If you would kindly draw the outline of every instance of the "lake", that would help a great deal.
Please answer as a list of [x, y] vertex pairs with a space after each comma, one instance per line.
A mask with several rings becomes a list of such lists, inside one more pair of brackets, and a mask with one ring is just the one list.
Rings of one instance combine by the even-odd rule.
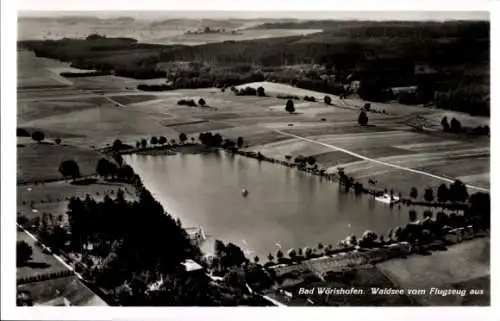
[[[336, 183], [290, 168], [219, 151], [211, 154], [179, 154], [172, 156], [158, 156], [130, 155], [124, 156], [125, 161], [132, 166], [148, 189], [172, 216], [180, 218], [184, 227], [202, 226], [206, 234], [220, 240], [230, 241], [246, 250], [250, 257], [257, 255], [263, 260], [270, 252], [274, 255], [281, 245], [284, 252], [293, 247], [316, 247], [319, 242], [336, 246], [337, 242], [349, 235], [353, 234], [359, 237], [364, 231], [369, 230], [386, 235], [389, 229], [408, 222], [408, 207], [395, 205], [392, 209], [387, 205], [373, 200], [370, 196], [344, 192]], [[243, 197], [241, 192], [243, 188], [248, 190], [248, 197]]]

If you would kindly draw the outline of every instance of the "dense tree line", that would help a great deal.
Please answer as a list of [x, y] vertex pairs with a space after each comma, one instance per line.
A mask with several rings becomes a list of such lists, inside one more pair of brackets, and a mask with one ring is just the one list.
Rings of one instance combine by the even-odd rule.
[[[158, 62], [195, 61], [207, 67], [201, 68], [190, 66], [184, 69], [171, 70], [171, 85], [140, 85], [139, 89], [156, 91], [183, 88], [197, 88], [223, 85], [234, 86], [250, 82], [268, 80], [290, 83], [298, 87], [339, 95], [344, 94], [344, 85], [353, 80], [360, 80], [361, 86], [359, 93], [362, 99], [374, 101], [385, 101], [398, 98], [402, 103], [415, 104], [434, 102], [438, 107], [462, 111], [478, 115], [489, 115], [489, 22], [448, 22], [442, 23], [416, 22], [384, 23], [326, 22], [315, 23], [339, 26], [335, 28], [326, 28], [324, 32], [311, 35], [235, 42], [215, 43], [199, 46], [165, 46], [140, 44], [130, 39], [114, 38], [102, 38], [83, 40], [34, 41], [22, 42], [21, 46], [34, 50], [37, 55], [69, 61], [76, 67], [141, 79], [165, 77], [165, 70], [157, 69]], [[282, 72], [274, 68], [297, 64], [318, 64], [326, 68], [320, 73], [311, 71], [303, 75]], [[429, 65], [437, 71], [433, 75], [415, 75], [415, 64]], [[417, 92], [394, 95], [389, 88], [408, 85], [417, 86]], [[236, 66], [232, 70], [226, 66]], [[128, 51], [135, 54], [124, 54]], [[476, 70], [472, 74], [468, 70]]]

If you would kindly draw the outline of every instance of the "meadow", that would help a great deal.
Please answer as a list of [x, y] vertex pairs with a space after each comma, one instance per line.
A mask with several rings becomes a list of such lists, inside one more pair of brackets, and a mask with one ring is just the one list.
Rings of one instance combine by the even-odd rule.
[[[31, 130], [40, 129], [49, 133], [48, 139], [61, 138], [65, 146], [30, 144], [18, 148], [21, 181], [33, 180], [39, 171], [46, 178], [58, 177], [57, 164], [65, 154], [65, 150], [81, 158], [84, 173], [89, 174], [93, 172], [98, 155], [85, 149], [104, 147], [118, 138], [134, 146], [139, 139], [162, 136], [177, 140], [181, 132], [197, 139], [199, 132], [214, 131], [230, 138], [243, 137], [247, 149], [283, 160], [286, 155], [294, 156], [316, 156], [318, 166], [334, 171], [337, 166], [345, 167], [346, 172], [364, 181], [372, 178], [377, 180], [381, 188], [396, 189], [406, 194], [412, 186], [435, 187], [444, 181], [403, 171], [366, 160], [359, 159], [336, 149], [343, 148], [366, 157], [424, 171], [448, 178], [466, 177], [469, 185], [477, 184], [488, 189], [490, 183], [485, 179], [489, 170], [489, 139], [485, 137], [464, 137], [442, 132], [440, 122], [447, 112], [434, 108], [415, 106], [405, 106], [395, 103], [373, 103], [372, 110], [385, 110], [387, 114], [368, 112], [369, 126], [359, 126], [356, 121], [364, 101], [357, 99], [340, 99], [332, 94], [332, 105], [323, 104], [324, 93], [301, 89], [288, 85], [266, 82], [252, 83], [243, 86], [264, 87], [267, 97], [238, 96], [231, 92], [213, 88], [199, 89], [184, 89], [158, 93], [141, 94], [134, 90], [118, 89], [98, 93], [88, 89], [83, 90], [78, 86], [87, 82], [86, 77], [73, 78], [73, 86], [48, 91], [19, 89], [19, 126]], [[21, 57], [29, 63], [24, 65], [30, 70], [21, 74], [51, 76], [50, 70], [59, 68], [56, 62], [21, 52]], [[281, 95], [305, 95], [317, 97], [317, 102], [296, 101], [296, 113], [290, 115], [284, 111], [286, 100], [276, 98]], [[448, 118], [455, 117], [471, 125], [487, 123], [487, 118], [471, 116], [451, 111]], [[207, 107], [178, 106], [179, 99], [193, 99], [197, 101], [201, 98], [205, 99]], [[42, 158], [33, 165], [23, 166], [24, 161], [35, 159], [38, 152], [48, 153], [49, 162]], [[411, 124], [424, 117], [428, 126], [423, 130], [416, 130]], [[121, 76], [98, 77], [105, 88]], [[296, 135], [318, 143], [287, 136], [287, 134]], [[54, 148], [60, 148], [57, 154]]]

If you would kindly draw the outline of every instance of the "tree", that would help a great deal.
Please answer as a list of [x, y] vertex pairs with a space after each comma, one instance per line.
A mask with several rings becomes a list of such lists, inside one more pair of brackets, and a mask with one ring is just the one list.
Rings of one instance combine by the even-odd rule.
[[31, 137], [31, 135], [26, 129], [22, 128], [17, 128], [16, 135], [16, 137]]
[[366, 126], [368, 123], [368, 117], [365, 112], [366, 111], [361, 111], [359, 117], [358, 116], [358, 121], [359, 125], [364, 126]]
[[158, 143], [161, 145], [165, 145], [167, 142], [167, 138], [164, 136], [160, 136], [158, 140]]
[[280, 250], [278, 250], [276, 256], [277, 259], [280, 260], [284, 257], [284, 255], [282, 251]]
[[480, 226], [489, 230], [490, 226], [491, 205], [490, 202], [490, 193], [478, 192], [471, 195], [468, 200], [469, 206], [466, 212], [466, 215], [471, 218], [479, 220]]
[[39, 131], [34, 131], [31, 136], [33, 140], [37, 142], [37, 143], [41, 143], [45, 138], [45, 134], [43, 132]]
[[265, 89], [261, 86], [257, 88], [257, 95], [261, 97], [262, 97], [266, 96], [265, 91]]
[[114, 160], [115, 160], [119, 167], [121, 167], [122, 166], [124, 161], [122, 155], [118, 153], [114, 153], [112, 156]]
[[285, 158], [288, 162], [292, 159], [292, 156], [290, 155], [286, 155]]
[[438, 202], [443, 203], [449, 200], [449, 191], [447, 185], [443, 183], [438, 187], [437, 194], [437, 198]]
[[392, 240], [393, 236], [393, 230], [391, 227], [388, 231], [387, 238], [390, 240]]
[[61, 144], [62, 140], [60, 138], [56, 138], [55, 141], [56, 144], [59, 145]]
[[468, 193], [466, 185], [461, 181], [460, 180], [456, 180], [450, 185], [449, 192], [449, 200], [453, 202], [464, 202], [466, 201], [468, 197]]
[[214, 245], [214, 247], [215, 255], [220, 258], [224, 256], [226, 251], [226, 249], [225, 245], [222, 241], [218, 240], [215, 240]]
[[59, 171], [63, 177], [70, 177], [74, 179], [75, 179], [80, 176], [80, 170], [78, 164], [73, 160], [66, 160], [61, 163], [59, 167]]
[[290, 99], [289, 99], [286, 104], [285, 110], [291, 114], [295, 112], [294, 102]]
[[254, 262], [257, 264], [259, 261], [260, 260], [258, 256], [255, 256], [254, 258]]
[[316, 163], [316, 159], [312, 156], [308, 156], [310, 157], [307, 157], [307, 163], [311, 166], [312, 166]]
[[141, 143], [142, 142], [138, 141], [136, 143], [136, 148], [140, 148], [141, 147]]
[[142, 139], [141, 142], [141, 146], [142, 148], [146, 148], [148, 143], [147, 144], [147, 140], [146, 139]]
[[212, 139], [213, 146], [218, 147], [221, 145], [223, 140], [222, 136], [218, 133], [217, 132], [214, 136], [213, 134], [213, 141]]
[[109, 176], [110, 174], [110, 163], [107, 159], [103, 158], [101, 158], [98, 162], [96, 167], [96, 171], [98, 174], [99, 175], [105, 178]]
[[151, 137], [150, 142], [150, 144], [154, 146], [154, 145], [158, 144], [158, 138], [156, 136], [152, 136], [154, 137]]
[[31, 247], [27, 242], [23, 241], [18, 241], [16, 245], [16, 251], [17, 255], [16, 257], [17, 265], [19, 266], [24, 264], [31, 259], [31, 257], [33, 253], [33, 251]]
[[410, 197], [416, 200], [418, 196], [418, 191], [416, 187], [412, 187], [410, 193]]
[[196, 137], [191, 136], [190, 138], [192, 143], [194, 144], [196, 139], [194, 138]]
[[241, 136], [237, 138], [237, 142], [236, 143], [238, 148], [241, 148], [243, 146], [244, 142], [243, 138]]
[[289, 249], [287, 253], [288, 257], [293, 260], [294, 259], [295, 259], [297, 255], [296, 250], [292, 248], [293, 249]]
[[432, 202], [434, 199], [433, 189], [429, 187], [430, 188], [425, 189], [424, 196], [425, 201], [428, 202]]
[[206, 105], [206, 101], [202, 98], [200, 98], [198, 102], [199, 105], [201, 106], [205, 106]]
[[372, 231], [367, 230], [367, 231], [364, 232], [359, 242], [359, 245], [362, 247], [373, 247], [374, 243], [378, 238], [377, 234]]
[[327, 95], [327, 96], [324, 97], [324, 103], [328, 105], [330, 105], [332, 101], [331, 97]]
[[441, 125], [444, 131], [448, 131], [450, 128], [450, 124], [449, 126], [448, 120], [446, 116], [444, 116], [441, 121]]
[[172, 138], [170, 141], [171, 146], [172, 145], [176, 145], [176, 140]]
[[404, 237], [403, 232], [401, 227], [397, 227], [394, 231], [394, 238], [399, 242], [404, 241]]
[[185, 133], [180, 133], [179, 136], [179, 140], [183, 145], [187, 139], [187, 137]]
[[453, 117], [450, 123], [451, 130], [454, 132], [460, 132], [461, 128], [461, 124], [457, 119]]
[[324, 247], [324, 246], [321, 242], [317, 244], [319, 245], [317, 246], [318, 250], [322, 250]]
[[113, 143], [112, 148], [114, 150], [118, 150], [122, 148], [123, 146], [123, 144], [121, 140], [120, 139], [116, 139]]
[[410, 222], [412, 222], [416, 221], [417, 217], [417, 212], [414, 210], [410, 210], [409, 213], [409, 218]]
[[273, 262], [274, 261], [274, 257], [270, 252], [268, 255], [268, 261]]
[[363, 108], [364, 108], [365, 111], [370, 111], [371, 105], [370, 103], [365, 103]]

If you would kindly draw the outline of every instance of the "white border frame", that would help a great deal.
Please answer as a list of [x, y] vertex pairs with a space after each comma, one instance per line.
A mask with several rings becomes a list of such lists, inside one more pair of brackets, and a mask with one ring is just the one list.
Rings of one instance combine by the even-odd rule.
[[[202, 319], [235, 320], [257, 320], [261, 318], [295, 320], [309, 319], [317, 317], [354, 320], [360, 319], [385, 321], [396, 315], [406, 320], [421, 320], [425, 318], [432, 320], [493, 320], [495, 316], [500, 316], [498, 309], [500, 298], [493, 289], [500, 289], [498, 278], [492, 275], [491, 308], [353, 308], [243, 308], [69, 308], [15, 308], [15, 272], [14, 257], [16, 198], [16, 159], [15, 137], [16, 111], [16, 49], [17, 9], [46, 10], [104, 10], [226, 10], [281, 11], [285, 8], [291, 16], [291, 11], [325, 11], [332, 10], [355, 11], [360, 9], [366, 11], [406, 11], [410, 10], [429, 11], [491, 11], [492, 43], [491, 70], [500, 70], [500, 66], [494, 52], [499, 56], [499, 36], [500, 2], [479, 0], [460, 1], [456, 0], [371, 0], [330, 1], [266, 0], [240, 1], [220, 0], [215, 3], [201, 0], [168, 1], [128, 0], [45, 0], [22, 0], [16, 9], [16, 1], [1, 1], [1, 22], [2, 26], [1, 45], [1, 184], [1, 269], [1, 285], [2, 319], [62, 319], [66, 320], [85, 319], [119, 319], [128, 320], [137, 319], [198, 320]], [[498, 148], [497, 139], [499, 132], [494, 124], [499, 112], [494, 109], [497, 101], [495, 87], [499, 82], [497, 75], [492, 73], [491, 100], [492, 120], [491, 163], [495, 164], [498, 159]], [[497, 226], [499, 221], [496, 217], [499, 203], [495, 201], [497, 172], [494, 168], [491, 172], [492, 213], [492, 224]], [[492, 251], [491, 271], [498, 271], [498, 251]], [[492, 235], [492, 244], [496, 244], [497, 235]]]

